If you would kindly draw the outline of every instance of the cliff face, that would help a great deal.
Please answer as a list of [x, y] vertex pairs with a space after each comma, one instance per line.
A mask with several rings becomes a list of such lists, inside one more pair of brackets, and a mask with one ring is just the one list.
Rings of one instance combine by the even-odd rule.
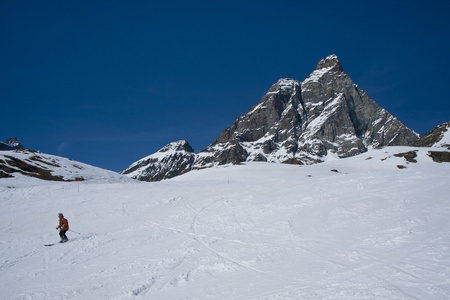
[[348, 157], [367, 151], [368, 147], [408, 145], [417, 140], [418, 135], [377, 104], [351, 80], [350, 76], [343, 72], [343, 68], [337, 56], [331, 55], [319, 62], [315, 70], [302, 82], [291, 79], [281, 79], [273, 85], [262, 99], [244, 115], [240, 117], [216, 139], [213, 143], [200, 153], [195, 165], [235, 163], [246, 161], [265, 161], [282, 162], [286, 161], [319, 162], [325, 156], [332, 153], [340, 157]]
[[191, 170], [195, 159], [195, 154], [193, 149], [186, 140], [181, 140], [183, 141], [172, 142], [161, 149], [157, 152], [134, 163], [120, 174], [126, 175], [135, 179], [143, 181], [158, 181], [174, 177], [185, 173]]

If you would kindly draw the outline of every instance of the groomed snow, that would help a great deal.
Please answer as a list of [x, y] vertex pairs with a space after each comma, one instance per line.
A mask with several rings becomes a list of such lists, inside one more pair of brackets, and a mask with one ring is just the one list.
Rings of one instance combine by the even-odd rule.
[[[0, 299], [330, 299], [447, 299], [450, 292], [450, 206], [449, 163], [435, 163], [428, 157], [426, 148], [393, 147], [376, 150], [351, 158], [331, 160], [321, 164], [302, 166], [262, 163], [218, 167], [190, 172], [182, 176], [156, 183], [130, 182], [47, 182], [31, 178], [0, 179]], [[47, 247], [42, 245], [59, 241], [57, 226], [59, 212], [65, 213], [74, 232], [68, 232], [69, 243]], [[394, 154], [418, 149], [417, 163], [409, 163]]]

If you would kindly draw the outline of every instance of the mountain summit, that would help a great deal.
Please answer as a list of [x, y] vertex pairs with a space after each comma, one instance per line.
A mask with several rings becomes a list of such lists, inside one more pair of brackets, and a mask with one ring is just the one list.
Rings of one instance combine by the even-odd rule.
[[24, 149], [23, 145], [18, 141], [17, 142], [17, 138], [10, 138], [4, 142], [0, 142], [0, 151], [6, 151], [11, 150]]
[[172, 142], [162, 148], [157, 152], [151, 155], [141, 159], [134, 163], [120, 174], [144, 181], [158, 181], [174, 177], [185, 173], [191, 170], [195, 159], [195, 154], [193, 149], [185, 139], [180, 141]]
[[316, 70], [318, 70], [326, 68], [331, 71], [331, 70], [334, 72], [343, 72], [343, 69], [341, 64], [337, 56], [333, 54], [334, 55], [329, 55], [327, 58], [321, 59], [317, 65]]
[[[279, 79], [268, 91], [256, 105], [252, 107], [219, 135], [207, 148], [196, 154], [191, 167], [196, 168], [218, 164], [238, 163], [248, 161], [284, 162], [290, 163], [309, 164], [323, 161], [326, 156], [330, 155], [342, 158], [356, 155], [365, 152], [372, 147], [409, 145], [419, 139], [419, 135], [410, 129], [371, 99], [365, 92], [361, 90], [343, 70], [341, 63], [336, 55], [331, 55], [319, 61], [315, 70], [302, 82], [292, 79]], [[162, 167], [141, 162], [136, 163], [123, 172], [138, 175], [136, 171], [138, 165], [155, 170]], [[182, 160], [191, 162], [193, 153], [189, 152]], [[183, 165], [182, 173], [190, 169]], [[178, 174], [171, 169], [170, 174]], [[147, 176], [144, 180], [152, 180]], [[180, 159], [179, 155], [172, 158]], [[160, 178], [159, 174], [153, 178]], [[155, 160], [146, 160], [150, 163]], [[130, 168], [135, 169], [131, 173]], [[133, 177], [139, 179], [139, 175]]]
[[266, 161], [275, 162], [296, 161], [304, 163], [321, 162], [325, 156], [332, 154], [342, 158], [366, 152], [369, 147], [408, 145], [417, 140], [418, 135], [377, 104], [351, 80], [350, 76], [343, 72], [342, 65], [336, 55], [332, 55], [320, 60], [315, 70], [302, 82], [291, 79], [281, 79], [273, 85], [262, 99], [244, 115], [240, 117], [209, 146], [201, 152], [201, 156], [196, 161], [197, 166], [213, 163], [236, 163], [244, 161]]

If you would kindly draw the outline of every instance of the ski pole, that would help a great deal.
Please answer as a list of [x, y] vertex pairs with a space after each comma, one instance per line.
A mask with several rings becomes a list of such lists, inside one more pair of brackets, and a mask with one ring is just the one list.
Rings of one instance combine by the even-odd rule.
[[78, 234], [82, 234], [81, 233], [71, 230], [67, 230]]

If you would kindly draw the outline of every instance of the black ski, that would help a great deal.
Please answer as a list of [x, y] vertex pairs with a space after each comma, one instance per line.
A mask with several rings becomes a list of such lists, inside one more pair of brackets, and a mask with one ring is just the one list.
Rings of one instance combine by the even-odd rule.
[[[57, 243], [47, 244], [44, 244], [44, 246], [53, 246], [57, 244], [61, 244], [61, 242]], [[68, 242], [67, 240], [66, 242], [62, 242], [64, 243]]]

